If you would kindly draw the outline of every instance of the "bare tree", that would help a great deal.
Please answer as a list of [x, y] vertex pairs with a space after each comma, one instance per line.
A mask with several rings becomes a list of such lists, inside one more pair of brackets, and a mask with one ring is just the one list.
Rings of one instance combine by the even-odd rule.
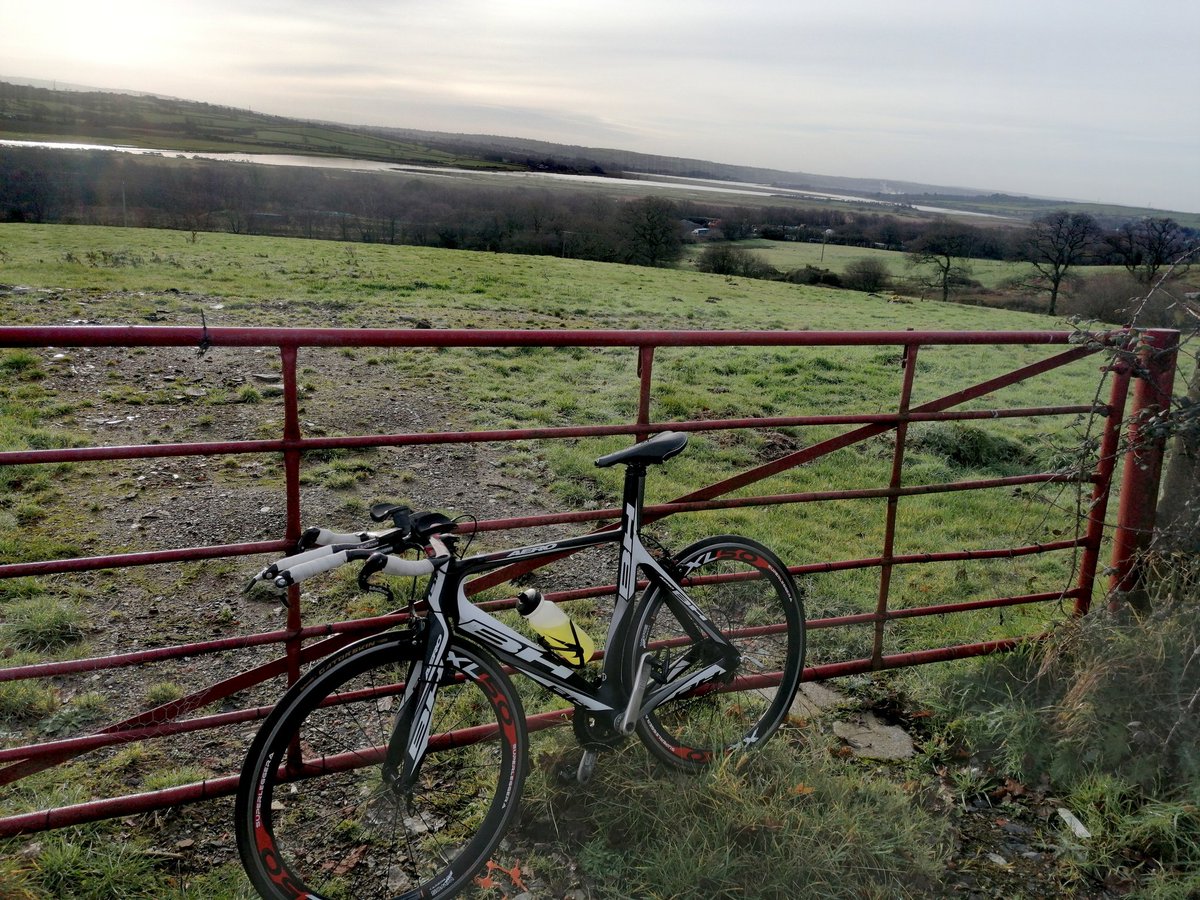
[[1086, 213], [1058, 210], [1035, 220], [1021, 247], [1023, 257], [1031, 263], [1045, 285], [1049, 295], [1049, 315], [1055, 315], [1060, 288], [1068, 270], [1086, 259], [1090, 254], [1099, 234], [1099, 228], [1094, 218]]
[[966, 280], [970, 273], [967, 261], [978, 236], [977, 230], [969, 226], [958, 225], [948, 221], [942, 221], [927, 229], [913, 244], [908, 256], [911, 265], [925, 268], [932, 273], [924, 282], [927, 286], [940, 290], [942, 300], [947, 302], [952, 285]]
[[1126, 223], [1104, 239], [1125, 268], [1138, 280], [1149, 285], [1163, 266], [1169, 266], [1184, 256], [1195, 242], [1189, 232], [1172, 219], [1164, 216]]
[[766, 279], [777, 277], [779, 272], [760, 256], [749, 251], [726, 242], [709, 244], [696, 262], [697, 269], [702, 272], [724, 275]]

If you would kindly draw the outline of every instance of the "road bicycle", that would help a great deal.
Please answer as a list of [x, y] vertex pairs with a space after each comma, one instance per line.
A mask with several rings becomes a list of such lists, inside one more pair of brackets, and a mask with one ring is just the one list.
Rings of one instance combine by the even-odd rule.
[[[349, 562], [363, 561], [358, 586], [392, 595], [378, 574], [429, 578], [420, 601], [410, 601], [406, 627], [359, 640], [316, 664], [291, 687], [266, 719], [247, 753], [236, 801], [236, 830], [240, 857], [254, 886], [264, 898], [444, 898], [456, 895], [488, 861], [517, 810], [528, 762], [527, 721], [508, 672], [520, 673], [572, 704], [574, 732], [584, 751], [573, 776], [583, 782], [593, 773], [598, 753], [637, 734], [655, 757], [679, 769], [697, 770], [723, 755], [763, 744], [784, 721], [803, 673], [806, 632], [802, 600], [786, 567], [775, 554], [755, 541], [730, 535], [706, 538], [669, 557], [642, 541], [642, 508], [647, 467], [675, 457], [687, 444], [686, 434], [667, 432], [596, 460], [597, 467], [626, 466], [620, 528], [467, 557], [453, 521], [442, 514], [377, 503], [371, 518], [395, 526], [380, 533], [341, 534], [310, 528], [294, 554], [266, 567], [251, 580], [285, 587]], [[543, 560], [614, 542], [619, 545], [615, 605], [599, 661], [580, 668], [466, 600], [467, 580], [518, 561]]]

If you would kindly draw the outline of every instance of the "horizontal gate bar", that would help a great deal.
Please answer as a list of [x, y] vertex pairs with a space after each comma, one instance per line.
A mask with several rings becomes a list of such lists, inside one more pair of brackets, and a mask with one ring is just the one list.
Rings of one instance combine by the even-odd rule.
[[[0, 346], [19, 347], [90, 346], [140, 346], [343, 347], [347, 346], [492, 348], [497, 347], [591, 347], [866, 346], [930, 344], [969, 345], [1066, 344], [1076, 341], [1074, 333], [1059, 331], [818, 331], [711, 331], [599, 330], [377, 329], [89, 325], [85, 326], [0, 326]], [[1118, 342], [1125, 332], [1118, 332], [1091, 338], [1106, 345]]]
[[714, 430], [858, 424], [894, 425], [902, 423], [982, 420], [1105, 413], [1107, 408], [1098, 404], [1042, 407], [952, 411], [899, 414], [864, 414], [793, 416], [665, 422], [645, 425], [575, 426], [491, 430], [471, 432], [420, 432], [390, 435], [368, 435], [244, 441], [224, 441], [0, 451], [0, 465], [120, 460], [281, 452], [288, 450], [358, 449], [376, 447], [454, 444], [560, 438], [598, 437], [666, 431], [700, 432]]

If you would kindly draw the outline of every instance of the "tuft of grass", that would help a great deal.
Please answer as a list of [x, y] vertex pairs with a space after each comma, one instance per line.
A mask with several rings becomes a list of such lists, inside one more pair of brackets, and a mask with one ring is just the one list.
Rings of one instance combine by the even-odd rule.
[[18, 349], [6, 353], [0, 356], [0, 371], [7, 375], [36, 380], [46, 376], [41, 367], [41, 359], [32, 351], [24, 349]]
[[251, 385], [245, 385], [237, 392], [237, 402], [248, 404], [258, 404], [262, 402], [262, 395], [256, 388]]
[[4, 622], [0, 624], [0, 634], [7, 644], [20, 650], [38, 651], [43, 652], [60, 650], [79, 641], [85, 636], [84, 615], [80, 607], [73, 603], [46, 596], [33, 596], [6, 604]]
[[36, 578], [23, 577], [10, 579], [0, 579], [0, 603], [21, 599], [28, 599], [42, 595], [44, 590], [40, 582]]
[[0, 722], [7, 726], [13, 724], [35, 722], [51, 714], [58, 706], [58, 697], [53, 689], [34, 680], [19, 680], [0, 683]]
[[174, 682], [167, 681], [165, 682], [158, 682], [148, 685], [145, 692], [145, 707], [156, 707], [181, 698], [186, 694], [186, 688]]
[[1035, 456], [1022, 441], [960, 422], [932, 424], [924, 428], [916, 428], [911, 443], [912, 448], [935, 454], [958, 468], [992, 471], [1005, 474], [1034, 462]]
[[183, 766], [172, 769], [151, 773], [143, 780], [143, 789], [147, 791], [159, 790], [202, 781], [211, 774], [202, 768], [192, 766]]
[[8, 900], [44, 900], [48, 896], [38, 887], [33, 864], [18, 857], [0, 854], [0, 896]]
[[115, 840], [95, 830], [69, 829], [49, 833], [43, 841], [42, 848], [36, 859], [38, 881], [49, 897], [78, 898], [82, 900], [110, 900], [115, 897], [156, 899], [170, 895], [167, 878], [156, 869], [154, 859], [138, 841]]

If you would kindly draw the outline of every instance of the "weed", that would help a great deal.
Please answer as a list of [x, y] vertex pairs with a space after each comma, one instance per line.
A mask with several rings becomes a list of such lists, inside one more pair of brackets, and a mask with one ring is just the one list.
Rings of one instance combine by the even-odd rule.
[[46, 596], [34, 596], [9, 603], [5, 608], [6, 621], [0, 624], [0, 633], [8, 644], [18, 649], [36, 651], [50, 651], [62, 649], [84, 638], [84, 614], [76, 604]]
[[245, 385], [237, 392], [237, 402], [248, 404], [256, 404], [261, 403], [263, 398], [259, 391], [254, 387], [250, 385]]
[[78, 733], [105, 718], [109, 708], [107, 699], [101, 694], [94, 692], [88, 692], [75, 697], [72, 701], [58, 710], [41, 723], [39, 730], [46, 736], [57, 737], [66, 736]]
[[183, 766], [172, 769], [153, 773], [147, 776], [143, 782], [143, 789], [147, 791], [159, 790], [202, 781], [210, 774], [206, 770], [192, 766]]
[[156, 707], [177, 700], [186, 694], [185, 688], [174, 682], [157, 682], [147, 686], [145, 693], [145, 706], [150, 707]]
[[6, 725], [35, 722], [51, 714], [58, 706], [58, 697], [54, 690], [34, 680], [16, 680], [0, 683], [0, 721]]

